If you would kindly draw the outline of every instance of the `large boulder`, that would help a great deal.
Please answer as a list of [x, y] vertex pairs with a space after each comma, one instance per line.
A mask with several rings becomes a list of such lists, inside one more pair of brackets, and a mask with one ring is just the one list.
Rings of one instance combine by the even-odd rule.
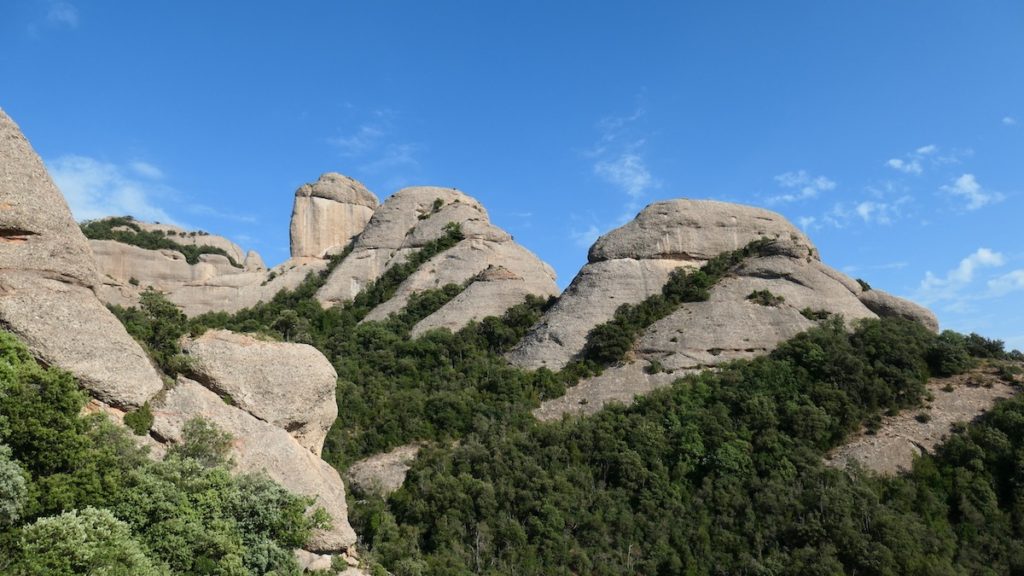
[[72, 216], [66, 202], [49, 177], [41, 160], [13, 121], [0, 109], [0, 278], [0, 325], [22, 338], [36, 356], [46, 363], [60, 367], [74, 374], [83, 386], [106, 403], [121, 407], [137, 407], [161, 389], [162, 381], [142, 350], [94, 294], [98, 278], [89, 245]]
[[249, 335], [222, 330], [211, 330], [199, 337], [183, 339], [182, 350], [189, 358], [189, 374], [208, 388], [230, 399], [233, 404], [260, 419], [287, 431], [302, 445], [317, 455], [321, 452], [327, 433], [337, 416], [335, 394], [337, 375], [331, 363], [316, 349], [309, 345], [261, 340]]
[[760, 237], [778, 240], [778, 250], [791, 257], [811, 261], [817, 260], [817, 251], [806, 236], [780, 215], [763, 209], [715, 201], [680, 199], [653, 203], [643, 210], [633, 221], [602, 236], [590, 249], [587, 264], [541, 321], [507, 357], [519, 367], [535, 369], [543, 366], [553, 370], [560, 370], [582, 351], [588, 334], [594, 327], [611, 319], [619, 305], [637, 303], [660, 292], [672, 270], [680, 267], [697, 268], [719, 254], [741, 248]]
[[859, 297], [861, 302], [870, 310], [882, 317], [899, 317], [913, 320], [920, 323], [932, 331], [937, 333], [939, 329], [939, 322], [933, 312], [911, 301], [891, 295], [883, 291], [875, 289], [870, 289], [860, 292]]
[[195, 417], [203, 417], [233, 437], [231, 454], [236, 470], [240, 472], [263, 472], [291, 492], [316, 498], [315, 506], [323, 507], [332, 519], [332, 527], [327, 530], [315, 531], [306, 548], [318, 553], [333, 553], [347, 550], [355, 544], [356, 536], [348, 521], [344, 486], [338, 472], [280, 428], [259, 419], [242, 409], [228, 405], [221, 397], [196, 382], [180, 376], [176, 386], [164, 394], [153, 403], [154, 424], [151, 431], [162, 441], [181, 442], [185, 423]]
[[362, 232], [378, 205], [378, 200], [363, 184], [349, 177], [335, 173], [325, 173], [316, 182], [302, 185], [296, 192], [290, 227], [291, 235], [291, 255], [295, 258], [313, 257], [322, 258], [332, 250], [345, 248], [351, 240]]
[[183, 245], [208, 246], [222, 250], [239, 265], [243, 264], [245, 253], [240, 246], [227, 238], [198, 230], [189, 230], [173, 225], [156, 222], [150, 223], [135, 221], [136, 225], [144, 231], [153, 231], [162, 233], [170, 240]]

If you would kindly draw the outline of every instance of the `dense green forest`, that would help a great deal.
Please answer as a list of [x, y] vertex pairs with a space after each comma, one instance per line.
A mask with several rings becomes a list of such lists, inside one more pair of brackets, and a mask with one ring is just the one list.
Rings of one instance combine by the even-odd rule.
[[837, 318], [786, 343], [768, 357], [733, 363], [720, 371], [688, 377], [638, 400], [632, 407], [610, 407], [593, 416], [518, 428], [496, 426], [475, 431], [454, 447], [434, 446], [421, 452], [403, 487], [386, 501], [362, 494], [350, 517], [375, 559], [395, 574], [1007, 574], [1024, 570], [1024, 506], [1024, 403], [1014, 399], [979, 423], [961, 431], [934, 457], [922, 458], [908, 477], [884, 479], [855, 470], [841, 471], [823, 466], [823, 454], [851, 432], [885, 412], [919, 404], [930, 373], [965, 368], [979, 360], [969, 355], [1004, 358], [1000, 343], [948, 333], [937, 336], [906, 320], [864, 321], [850, 334]]
[[325, 310], [312, 298], [331, 270], [310, 277], [297, 290], [282, 292], [270, 302], [233, 314], [209, 314], [188, 320], [157, 294], [147, 294], [140, 309], [114, 310], [170, 373], [189, 370], [172, 343], [179, 335], [215, 327], [261, 332], [280, 339], [313, 343], [332, 360], [338, 371], [339, 418], [328, 438], [324, 457], [342, 470], [355, 459], [413, 440], [428, 441], [401, 489], [386, 500], [372, 494], [352, 494], [350, 518], [359, 533], [364, 558], [395, 574], [1001, 574], [1024, 571], [1024, 493], [1018, 493], [1024, 470], [1024, 402], [1006, 402], [981, 421], [958, 430], [936, 455], [921, 458], [910, 475], [884, 479], [859, 470], [836, 470], [823, 465], [823, 455], [860, 427], [872, 427], [883, 414], [922, 404], [928, 377], [960, 373], [979, 363], [1022, 358], [1005, 353], [1000, 342], [948, 332], [936, 336], [913, 322], [896, 319], [862, 321], [849, 330], [840, 319], [812, 313], [821, 324], [760, 359], [733, 363], [718, 371], [687, 377], [626, 407], [612, 406], [591, 417], [540, 424], [529, 413], [543, 399], [560, 395], [579, 378], [620, 360], [643, 328], [685, 302], [704, 299], [713, 284], [746, 258], [772, 250], [764, 241], [717, 258], [704, 270], [674, 274], [662, 293], [636, 305], [622, 307], [611, 321], [592, 331], [582, 358], [563, 372], [515, 370], [501, 357], [536, 321], [549, 303], [531, 298], [499, 318], [487, 318], [454, 334], [440, 329], [413, 340], [410, 328], [464, 289], [453, 285], [415, 295], [406, 309], [382, 322], [359, 322], [421, 264], [462, 237], [454, 226], [447, 235], [386, 274], [352, 302]]
[[[189, 264], [195, 264], [199, 262], [199, 257], [204, 254], [218, 254], [226, 257], [231, 265], [239, 268], [243, 266], [223, 249], [208, 245], [196, 245], [179, 243], [163, 231], [156, 230], [148, 231], [141, 228], [135, 220], [128, 216], [108, 218], [83, 222], [80, 227], [84, 235], [89, 239], [102, 240], [113, 240], [126, 244], [152, 250], [161, 249], [169, 249], [182, 253]], [[206, 233], [190, 232], [190, 236], [203, 235]]]
[[292, 495], [263, 475], [232, 475], [226, 459], [230, 438], [199, 418], [186, 424], [184, 443], [171, 448], [165, 460], [155, 463], [130, 440], [129, 433], [100, 414], [81, 415], [87, 398], [70, 375], [57, 369], [41, 367], [12, 335], [0, 330], [0, 573], [16, 576], [60, 576], [84, 574], [138, 576], [173, 574], [248, 575], [275, 573], [281, 576], [300, 573], [291, 549], [303, 545], [313, 528], [325, 525], [326, 513], [304, 514], [312, 499]]

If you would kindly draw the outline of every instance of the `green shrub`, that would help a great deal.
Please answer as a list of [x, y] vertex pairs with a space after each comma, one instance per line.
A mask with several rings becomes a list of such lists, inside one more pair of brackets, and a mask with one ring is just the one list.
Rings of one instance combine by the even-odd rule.
[[[129, 216], [87, 221], [82, 223], [80, 227], [84, 235], [89, 239], [102, 240], [113, 240], [126, 244], [152, 250], [163, 249], [169, 249], [182, 253], [189, 264], [197, 264], [201, 255], [206, 254], [218, 254], [226, 257], [233, 267], [243, 268], [238, 262], [222, 248], [204, 245], [181, 244], [167, 237], [166, 233], [158, 230], [148, 231], [144, 230]], [[208, 235], [206, 232], [199, 235]], [[194, 232], [189, 236], [195, 236]]]
[[154, 421], [154, 417], [151, 410], [148, 401], [139, 408], [133, 411], [127, 412], [124, 416], [123, 421], [126, 427], [133, 431], [135, 435], [142, 436], [148, 435]]
[[784, 297], [774, 294], [767, 290], [757, 290], [750, 293], [746, 298], [756, 304], [768, 307], [776, 307], [780, 305], [784, 302]]

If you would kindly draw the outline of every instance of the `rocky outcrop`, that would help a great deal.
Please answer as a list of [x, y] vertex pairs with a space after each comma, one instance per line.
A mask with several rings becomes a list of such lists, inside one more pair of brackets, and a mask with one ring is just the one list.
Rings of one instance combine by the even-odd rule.
[[956, 424], [970, 422], [992, 408], [997, 402], [1015, 396], [1019, 391], [1020, 380], [1008, 381], [1000, 378], [992, 367], [983, 366], [970, 372], [946, 378], [934, 378], [927, 383], [926, 390], [931, 399], [926, 406], [884, 417], [877, 430], [872, 433], [863, 432], [848, 439], [845, 443], [829, 453], [825, 462], [829, 467], [844, 468], [854, 463], [883, 475], [894, 475], [911, 469], [915, 458], [926, 452], [932, 452], [951, 432]]
[[375, 455], [357, 462], [350, 466], [346, 474], [346, 481], [352, 486], [365, 493], [386, 496], [401, 488], [411, 464], [415, 459], [420, 449], [419, 445], [411, 444], [398, 447], [388, 452]]
[[243, 263], [243, 267], [246, 271], [253, 272], [259, 272], [267, 270], [267, 268], [262, 258], [259, 253], [251, 249], [246, 255]]
[[[814, 326], [816, 322], [802, 314], [804, 310], [842, 316], [847, 321], [876, 317], [844, 283], [834, 280], [835, 270], [825, 271], [827, 267], [818, 261], [794, 258], [782, 254], [750, 259], [713, 288], [708, 301], [683, 304], [676, 312], [650, 326], [641, 337], [637, 346], [639, 357], [648, 360], [657, 360], [665, 370], [699, 369], [742, 358], [750, 358], [771, 351], [780, 343]], [[749, 298], [754, 292], [766, 291], [782, 300], [776, 304], [765, 304]]]
[[96, 255], [101, 275], [101, 283], [97, 291], [103, 302], [124, 306], [137, 306], [140, 292], [150, 288], [161, 291], [187, 315], [193, 316], [213, 311], [234, 312], [269, 300], [282, 289], [294, 289], [311, 273], [317, 273], [327, 267], [327, 261], [320, 259], [291, 259], [269, 271], [263, 268], [258, 255], [243, 269], [235, 268], [219, 255], [202, 255], [198, 264], [189, 265], [180, 253], [172, 250], [148, 250], [111, 241], [91, 240], [91, 244]]
[[202, 416], [234, 438], [231, 453], [236, 470], [240, 472], [263, 472], [291, 492], [316, 498], [315, 506], [323, 507], [333, 520], [331, 529], [314, 532], [306, 548], [314, 552], [327, 553], [343, 551], [354, 545], [356, 536], [348, 522], [344, 486], [337, 471], [303, 446], [282, 429], [261, 420], [239, 408], [228, 405], [221, 397], [198, 383], [180, 376], [177, 385], [153, 403], [154, 424], [151, 431], [162, 441], [181, 442], [184, 423], [197, 416]]
[[750, 257], [713, 286], [706, 301], [681, 304], [675, 311], [642, 331], [626, 364], [608, 368], [603, 374], [580, 383], [562, 398], [547, 401], [534, 413], [541, 419], [555, 419], [566, 413], [592, 413], [610, 401], [629, 403], [634, 396], [668, 384], [681, 375], [735, 360], [761, 355], [827, 317], [840, 316], [848, 322], [885, 315], [912, 318], [935, 330], [934, 316], [914, 304], [880, 293], [865, 293], [857, 282], [822, 263], [810, 241], [780, 215], [756, 208], [709, 201], [676, 200], [652, 204], [632, 222], [601, 237], [590, 250], [589, 261], [555, 304], [507, 358], [523, 368], [561, 369], [584, 349], [589, 331], [612, 318], [619, 305], [637, 303], [660, 292], [674, 268], [696, 268], [719, 254], [738, 249], [761, 237], [775, 240], [762, 254]]
[[897, 297], [876, 289], [870, 289], [859, 293], [859, 300], [870, 310], [881, 317], [900, 317], [912, 320], [920, 323], [932, 331], [937, 333], [939, 329], [939, 324], [935, 315], [929, 310], [911, 301]]
[[527, 294], [547, 297], [558, 293], [553, 270], [530, 252], [514, 242], [509, 234], [491, 224], [486, 210], [474, 199], [454, 189], [427, 187], [403, 189], [390, 197], [377, 211], [355, 243], [351, 253], [332, 273], [316, 297], [326, 306], [349, 300], [391, 267], [405, 261], [409, 254], [446, 234], [446, 227], [451, 223], [458, 223], [464, 239], [425, 263], [399, 286], [394, 296], [371, 311], [365, 320], [381, 320], [403, 308], [414, 293], [452, 283], [466, 286], [464, 292], [415, 327], [414, 334], [440, 327], [456, 330], [472, 320], [502, 313], [510, 307], [523, 301]]
[[88, 243], [73, 219], [66, 203], [47, 173], [42, 162], [13, 121], [0, 109], [0, 326], [19, 336], [40, 360], [69, 371], [94, 395], [109, 404], [121, 407], [138, 406], [162, 388], [162, 381], [142, 350], [96, 297], [97, 274]]
[[365, 228], [378, 205], [378, 199], [361, 183], [349, 177], [336, 173], [325, 173], [315, 182], [301, 186], [296, 192], [290, 227], [291, 235], [291, 254], [293, 258], [322, 258], [333, 251], [342, 249]]
[[543, 367], [558, 371], [583, 349], [589, 330], [613, 317], [615, 311], [621, 304], [634, 304], [660, 292], [672, 270], [680, 267], [697, 268], [719, 254], [740, 248], [759, 238], [777, 239], [791, 257], [816, 261], [817, 252], [805, 235], [778, 214], [762, 209], [714, 201], [681, 199], [654, 203], [646, 208], [631, 222], [603, 236], [591, 247], [586, 265], [540, 323], [508, 356], [515, 365], [532, 369]]
[[189, 358], [189, 372], [192, 377], [223, 397], [229, 398], [233, 405], [264, 421], [287, 431], [304, 447], [319, 456], [327, 433], [337, 416], [335, 393], [337, 375], [332, 365], [318, 350], [309, 345], [260, 340], [252, 336], [223, 330], [211, 330], [196, 339], [183, 339], [182, 350]]
[[141, 230], [162, 233], [170, 240], [182, 245], [208, 246], [222, 250], [238, 264], [242, 264], [246, 254], [241, 247], [227, 238], [202, 231], [190, 231], [174, 225], [159, 223], [150, 223], [135, 221]]

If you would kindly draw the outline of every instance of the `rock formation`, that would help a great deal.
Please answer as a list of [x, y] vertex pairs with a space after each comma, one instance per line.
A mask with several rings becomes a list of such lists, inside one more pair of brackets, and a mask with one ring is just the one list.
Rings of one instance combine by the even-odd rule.
[[455, 246], [439, 254], [423, 265], [399, 287], [394, 297], [371, 312], [365, 320], [380, 320], [403, 308], [413, 293], [451, 283], [468, 285], [467, 290], [418, 325], [413, 332], [417, 334], [428, 328], [445, 327], [455, 330], [469, 321], [491, 315], [499, 315], [531, 294], [545, 296], [557, 294], [554, 271], [530, 252], [513, 241], [510, 235], [491, 224], [486, 210], [474, 199], [454, 189], [431, 187], [405, 188], [390, 197], [375, 213], [355, 243], [351, 253], [332, 273], [316, 297], [326, 306], [350, 300], [392, 266], [404, 262], [410, 253], [445, 235], [448, 223], [459, 223], [464, 239]]
[[522, 367], [560, 369], [582, 350], [588, 333], [595, 326], [612, 318], [616, 309], [623, 304], [634, 304], [660, 292], [672, 271], [679, 267], [697, 268], [721, 253], [741, 248], [750, 242], [763, 237], [783, 240], [796, 257], [814, 258], [815, 250], [806, 236], [778, 214], [758, 208], [713, 201], [691, 200], [673, 200], [654, 203], [643, 210], [633, 221], [599, 238], [589, 251], [588, 262], [541, 322], [509, 356], [512, 362]]
[[181, 442], [184, 423], [196, 416], [202, 416], [234, 437], [231, 454], [239, 472], [266, 472], [268, 476], [292, 492], [317, 498], [314, 506], [322, 506], [330, 515], [334, 524], [330, 529], [315, 532], [306, 548], [314, 552], [328, 553], [346, 550], [355, 543], [356, 537], [347, 520], [347, 508], [343, 483], [337, 471], [303, 446], [282, 429], [261, 420], [242, 409], [228, 405], [221, 397], [198, 383], [180, 376], [176, 385], [153, 403], [154, 424], [152, 430], [159, 440]]
[[335, 393], [337, 375], [331, 363], [317, 350], [310, 345], [259, 340], [253, 336], [212, 329], [196, 339], [183, 339], [182, 350], [189, 358], [189, 373], [207, 388], [229, 399], [233, 405], [261, 420], [287, 431], [303, 446], [319, 456], [327, 433], [337, 416]]
[[378, 205], [378, 199], [358, 181], [337, 173], [325, 173], [316, 182], [301, 186], [296, 192], [290, 227], [291, 237], [291, 254], [293, 258], [321, 258], [333, 251], [344, 249], [354, 237], [362, 232]]
[[[224, 255], [203, 255], [198, 264], [189, 266], [179, 252], [145, 250], [112, 242], [94, 241], [104, 265], [104, 284], [99, 284], [93, 252], [43, 165], [13, 121], [0, 111], [0, 327], [20, 337], [42, 362], [68, 370], [93, 397], [86, 410], [103, 412], [120, 422], [126, 411], [148, 402], [154, 412], [153, 437], [141, 441], [156, 448], [150, 453], [159, 457], [164, 443], [180, 441], [183, 424], [194, 417], [205, 417], [234, 437], [233, 456], [238, 471], [262, 471], [291, 491], [313, 497], [332, 517], [332, 529], [316, 532], [308, 547], [315, 552], [332, 553], [351, 549], [356, 539], [347, 519], [344, 487], [338, 472], [318, 457], [327, 430], [336, 417], [334, 368], [317, 350], [305, 345], [262, 342], [248, 336], [217, 332], [186, 342], [186, 351], [193, 355], [193, 372], [217, 392], [182, 377], [169, 391], [146, 355], [94, 293], [110, 288], [111, 275], [145, 274], [154, 282], [182, 283], [186, 286], [212, 278], [236, 278], [255, 274], [267, 281], [267, 273], [246, 272], [232, 266]], [[294, 262], [266, 285], [266, 291], [302, 280], [297, 275], [315, 267]], [[238, 404], [229, 407], [218, 393]], [[259, 256], [247, 258], [255, 266]]]
[[0, 325], [20, 337], [41, 361], [70, 371], [96, 397], [109, 404], [124, 407], [138, 406], [162, 388], [162, 381], [144, 352], [96, 297], [97, 273], [88, 243], [75, 222], [66, 203], [47, 173], [41, 160], [13, 121], [0, 109]]
[[[716, 255], [740, 248], [761, 237], [775, 240], [768, 252], [746, 260], [711, 289], [709, 300], [682, 304], [675, 312], [649, 326], [640, 336], [633, 351], [637, 363], [611, 367], [598, 377], [581, 383], [564, 397], [545, 402], [535, 414], [542, 419], [556, 418], [564, 412], [592, 413], [609, 401], [629, 402], [633, 396], [670, 383], [678, 376], [725, 362], [767, 353], [783, 341], [815, 325], [817, 319], [836, 314], [849, 321], [889, 314], [915, 319], [935, 331], [938, 325], [930, 311], [880, 291], [871, 296], [855, 281], [822, 263], [810, 240], [780, 215], [761, 209], [711, 201], [675, 200], [651, 204], [633, 221], [601, 237], [590, 250], [588, 263], [541, 321], [508, 356], [511, 362], [525, 368], [561, 369], [584, 349], [589, 331], [612, 318], [616, 309], [624, 303], [634, 304], [659, 292], [674, 268], [698, 268]], [[769, 301], [757, 298], [756, 294], [770, 295]]]

